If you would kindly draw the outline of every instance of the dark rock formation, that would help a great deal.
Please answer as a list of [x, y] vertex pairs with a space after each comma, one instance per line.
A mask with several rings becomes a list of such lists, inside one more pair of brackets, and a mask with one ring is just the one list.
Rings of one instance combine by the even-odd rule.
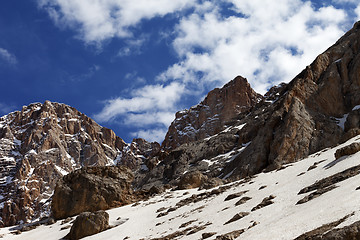
[[360, 221], [354, 222], [353, 224], [346, 226], [342, 228], [335, 228], [351, 216], [349, 215], [346, 216], [336, 221], [326, 224], [311, 231], [305, 233], [294, 239], [297, 240], [339, 240], [337, 239], [346, 240], [355, 240], [360, 239]]
[[231, 223], [240, 219], [250, 214], [249, 212], [242, 212], [235, 214], [230, 220], [223, 224], [225, 225]]
[[360, 151], [360, 143], [353, 143], [349, 145], [341, 148], [336, 151], [335, 154], [335, 158], [338, 159], [344, 156], [351, 155], [356, 153]]
[[307, 202], [323, 194], [336, 188], [336, 183], [346, 180], [359, 174], [360, 174], [360, 165], [358, 165], [347, 169], [343, 171], [317, 181], [313, 184], [300, 190], [298, 194], [302, 194], [312, 192], [307, 196], [306, 196], [297, 202], [297, 204], [302, 204]]
[[75, 220], [72, 226], [68, 235], [66, 235], [65, 239], [73, 240], [77, 240], [84, 237], [96, 234], [108, 229], [110, 227], [109, 224], [109, 214], [104, 211], [98, 211], [93, 213], [89, 212], [85, 212], [80, 214]]
[[245, 232], [244, 228], [239, 230], [234, 231], [221, 235], [217, 236], [216, 239], [217, 240], [234, 240], [240, 236], [243, 232]]
[[272, 195], [270, 195], [270, 196], [263, 199], [261, 203], [258, 204], [258, 205], [251, 209], [253, 210], [250, 211], [255, 211], [264, 207], [265, 207], [274, 203], [273, 200], [276, 197]]
[[63, 177], [56, 185], [51, 206], [52, 213], [55, 219], [60, 219], [76, 215], [80, 213], [88, 211], [93, 212], [99, 210], [104, 210], [133, 202], [135, 198], [132, 191], [131, 184], [133, 177], [131, 170], [123, 166], [117, 167], [96, 167], [84, 168], [75, 171]]

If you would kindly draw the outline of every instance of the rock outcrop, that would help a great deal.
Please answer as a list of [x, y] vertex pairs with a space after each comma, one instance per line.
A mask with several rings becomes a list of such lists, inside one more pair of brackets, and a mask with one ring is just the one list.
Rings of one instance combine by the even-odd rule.
[[250, 110], [262, 99], [261, 95], [255, 92], [245, 78], [238, 76], [221, 88], [217, 88], [209, 92], [206, 98], [199, 104], [193, 107], [188, 110], [184, 110], [176, 113], [175, 119], [170, 126], [162, 145], [165, 150], [174, 149], [180, 145], [209, 137], [218, 133], [224, 129], [226, 124], [231, 121], [240, 113], [246, 112]]
[[61, 219], [73, 216], [83, 212], [92, 212], [100, 210], [106, 210], [110, 208], [124, 205], [134, 201], [134, 197], [131, 185], [133, 178], [133, 174], [130, 169], [124, 166], [107, 166], [103, 167], [90, 167], [77, 170], [65, 176], [58, 181], [52, 198], [51, 209], [54, 219]]
[[109, 229], [109, 214], [104, 211], [98, 211], [93, 213], [91, 212], [85, 212], [80, 214], [75, 220], [68, 235], [66, 235], [65, 239], [73, 240], [77, 240], [87, 236], [90, 236], [101, 232], [105, 230]]

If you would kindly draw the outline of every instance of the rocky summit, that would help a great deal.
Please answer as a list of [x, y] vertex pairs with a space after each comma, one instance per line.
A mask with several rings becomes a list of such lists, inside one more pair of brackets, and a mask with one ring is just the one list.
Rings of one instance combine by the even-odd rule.
[[[32, 222], [51, 216], [57, 220], [65, 218], [64, 223], [57, 223], [58, 232], [56, 236], [65, 237], [67, 228], [60, 226], [68, 222], [68, 218], [83, 212], [103, 210], [137, 202], [133, 205], [109, 211], [114, 229], [123, 224], [121, 239], [172, 239], [176, 238], [199, 239], [235, 239], [241, 235], [248, 239], [267, 239], [266, 235], [279, 240], [278, 228], [290, 239], [322, 239], [326, 236], [356, 236], [345, 239], [357, 239], [359, 226], [359, 209], [353, 199], [358, 199], [359, 183], [351, 181], [359, 176], [359, 162], [360, 104], [360, 21], [353, 28], [317, 58], [291, 81], [272, 88], [263, 96], [254, 91], [245, 78], [238, 76], [221, 88], [212, 90], [201, 103], [189, 109], [177, 113], [162, 144], [150, 143], [143, 139], [134, 139], [132, 143], [126, 143], [111, 130], [100, 126], [91, 119], [70, 106], [54, 102], [35, 103], [0, 118], [0, 207], [1, 227]], [[142, 222], [150, 229], [137, 229], [132, 233], [137, 222]], [[218, 213], [225, 218], [223, 222], [208, 219]], [[326, 201], [327, 211], [316, 212]], [[233, 222], [241, 222], [241, 229], [235, 229]], [[276, 230], [272, 217], [281, 223]], [[346, 205], [341, 208], [335, 203], [339, 200]], [[123, 214], [131, 217], [123, 218], [114, 214]], [[103, 238], [112, 238], [107, 233]], [[305, 210], [307, 216], [300, 217]], [[314, 222], [318, 216], [321, 222]], [[29, 225], [21, 225], [24, 230]]]
[[236, 118], [241, 113], [249, 112], [263, 97], [255, 92], [245, 78], [238, 76], [223, 87], [221, 89], [217, 88], [209, 92], [205, 99], [199, 104], [187, 110], [176, 112], [175, 119], [171, 124], [162, 145], [166, 149], [173, 149], [185, 143], [191, 142], [215, 135], [224, 129], [224, 127]]

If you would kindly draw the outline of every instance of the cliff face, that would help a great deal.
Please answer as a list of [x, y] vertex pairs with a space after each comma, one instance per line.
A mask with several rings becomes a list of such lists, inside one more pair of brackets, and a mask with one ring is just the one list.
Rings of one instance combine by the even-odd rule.
[[232, 121], [239, 113], [248, 112], [257, 103], [262, 99], [261, 95], [255, 92], [245, 78], [239, 76], [222, 87], [221, 89], [217, 88], [209, 92], [206, 98], [199, 104], [187, 110], [180, 111], [176, 113], [175, 119], [171, 124], [162, 145], [165, 150], [174, 149], [182, 144], [195, 141], [200, 140], [218, 133], [224, 129], [226, 124]]
[[63, 176], [79, 168], [97, 166], [127, 165], [135, 171], [139, 170], [143, 164], [144, 154], [148, 156], [159, 147], [156, 143], [150, 144], [143, 140], [136, 140], [131, 145], [127, 144], [111, 130], [100, 126], [91, 119], [73, 108], [64, 104], [54, 103], [47, 101], [43, 104], [37, 103], [23, 107], [22, 111], [17, 111], [0, 118], [0, 209], [1, 225], [6, 226], [42, 217], [49, 214], [49, 204], [57, 181]]
[[[202, 103], [188, 110], [177, 113], [175, 121], [171, 125], [163, 145], [164, 149], [173, 149], [169, 154], [140, 184], [145, 186], [161, 182], [175, 185], [180, 181], [183, 174], [190, 171], [199, 171], [209, 177], [216, 177], [233, 180], [258, 173], [265, 169], [269, 170], [279, 168], [284, 164], [294, 162], [322, 149], [334, 146], [360, 133], [360, 21], [354, 27], [326, 51], [318, 56], [314, 61], [288, 84], [282, 84], [273, 88], [263, 97], [256, 94], [250, 87], [243, 78], [238, 77], [223, 88], [214, 90]], [[230, 99], [241, 100], [237, 103]], [[236, 91], [229, 95], [230, 90]], [[229, 108], [224, 106], [230, 103]], [[237, 88], [231, 86], [242, 86]]]

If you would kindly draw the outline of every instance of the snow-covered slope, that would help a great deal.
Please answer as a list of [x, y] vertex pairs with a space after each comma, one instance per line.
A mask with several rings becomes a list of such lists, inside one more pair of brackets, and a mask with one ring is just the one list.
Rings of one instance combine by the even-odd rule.
[[[360, 141], [360, 135], [332, 149], [326, 149], [298, 162], [284, 166], [281, 170], [258, 174], [252, 177], [208, 190], [193, 189], [189, 190], [167, 191], [148, 200], [131, 205], [109, 210], [110, 222], [114, 227], [101, 233], [86, 238], [86, 239], [203, 239], [225, 239], [219, 236], [231, 233], [239, 239], [294, 239], [302, 234], [322, 226], [342, 219], [335, 228], [341, 228], [360, 220], [360, 169], [360, 152], [335, 159], [336, 150]], [[46, 226], [40, 226], [33, 230], [23, 232], [18, 235], [11, 233], [16, 231], [17, 227], [3, 228], [0, 232], [3, 239], [60, 239], [68, 233], [70, 224], [59, 221], [52, 225]], [[309, 191], [316, 188], [306, 188], [318, 182], [317, 190]], [[311, 196], [303, 203], [297, 203], [307, 196]], [[332, 178], [336, 173], [338, 177]], [[326, 184], [323, 179], [327, 179]]]

